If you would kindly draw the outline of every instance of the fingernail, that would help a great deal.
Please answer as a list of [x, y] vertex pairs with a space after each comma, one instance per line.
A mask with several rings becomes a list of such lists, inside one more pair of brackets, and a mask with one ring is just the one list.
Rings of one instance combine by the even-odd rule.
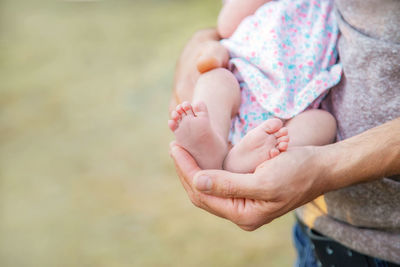
[[196, 180], [195, 185], [196, 189], [200, 191], [207, 191], [211, 190], [212, 186], [212, 181], [210, 177], [206, 176], [199, 176]]

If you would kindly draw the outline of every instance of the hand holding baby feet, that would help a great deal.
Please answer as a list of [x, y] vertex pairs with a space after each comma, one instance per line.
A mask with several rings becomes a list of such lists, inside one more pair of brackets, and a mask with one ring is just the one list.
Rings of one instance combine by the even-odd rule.
[[278, 119], [271, 119], [262, 123], [262, 124], [248, 132], [244, 138], [230, 150], [224, 162], [224, 169], [232, 172], [243, 173], [249, 173], [253, 172], [259, 164], [278, 155], [282, 152], [287, 150], [289, 140], [287, 128], [283, 127], [282, 121]]
[[171, 120], [168, 121], [169, 128], [175, 133], [177, 144], [185, 149], [195, 158], [199, 166], [204, 169], [221, 169], [223, 161], [227, 152], [228, 146], [226, 141], [213, 130], [210, 122], [206, 105], [202, 101], [193, 105], [187, 102], [184, 102], [177, 106], [175, 110], [171, 112]]

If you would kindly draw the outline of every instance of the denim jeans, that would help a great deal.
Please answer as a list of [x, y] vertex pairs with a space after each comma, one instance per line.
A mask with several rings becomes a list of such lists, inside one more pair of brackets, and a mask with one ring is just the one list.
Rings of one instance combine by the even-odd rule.
[[302, 230], [299, 224], [297, 223], [296, 222], [293, 228], [293, 240], [294, 244], [297, 254], [297, 258], [294, 266], [297, 267], [318, 267], [318, 262], [314, 255], [313, 246], [310, 240]]
[[[307, 235], [303, 231], [298, 223], [295, 223], [293, 230], [293, 240], [297, 253], [297, 257], [294, 267], [317, 267], [321, 266], [319, 262], [316, 258], [313, 249], [313, 245], [311, 241]], [[372, 267], [379, 267], [398, 266], [393, 264], [389, 265], [389, 263], [385, 261], [380, 259], [374, 258], [373, 260], [375, 265]]]

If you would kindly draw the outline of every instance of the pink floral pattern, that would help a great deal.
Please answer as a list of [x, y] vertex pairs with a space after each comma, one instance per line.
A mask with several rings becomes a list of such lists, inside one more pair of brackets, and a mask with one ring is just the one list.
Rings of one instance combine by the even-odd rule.
[[242, 103], [238, 115], [233, 119], [230, 138], [233, 144], [237, 143], [247, 132], [269, 118], [276, 117], [286, 120], [295, 116], [308, 108], [317, 108], [329, 89], [339, 82], [342, 74], [342, 67], [337, 61], [336, 43], [339, 34], [334, 12], [332, 0], [282, 0], [269, 2], [258, 9], [255, 14], [244, 19], [231, 38], [220, 41], [230, 52], [230, 67], [240, 82], [242, 90]]

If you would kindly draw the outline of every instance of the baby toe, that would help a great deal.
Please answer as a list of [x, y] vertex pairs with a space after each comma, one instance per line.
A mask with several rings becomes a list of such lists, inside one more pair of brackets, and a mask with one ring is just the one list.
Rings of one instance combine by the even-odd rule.
[[180, 114], [176, 111], [175, 110], [171, 112], [171, 118], [172, 120], [177, 121], [180, 119]]
[[188, 115], [194, 116], [194, 112], [193, 111], [192, 106], [188, 101], [187, 103], [186, 101], [182, 103], [182, 107], [183, 109], [187, 116]]
[[279, 131], [275, 133], [275, 136], [278, 138], [285, 136], [289, 135], [288, 134], [288, 129], [285, 127], [284, 127], [279, 130]]
[[288, 142], [280, 142], [279, 144], [278, 142], [277, 148], [282, 152], [287, 150], [288, 146]]
[[264, 122], [263, 122], [262, 126], [266, 133], [267, 132], [269, 134], [273, 134], [280, 130], [283, 124], [281, 120], [276, 118], [272, 118], [274, 119], [270, 119]]
[[278, 143], [283, 142], [289, 142], [289, 136], [287, 135], [283, 135], [285, 136], [280, 137], [277, 139]]
[[174, 120], [169, 120], [168, 123], [168, 125], [171, 130], [171, 131], [175, 131], [178, 127], [178, 123]]
[[271, 148], [269, 155], [270, 153], [270, 158], [273, 158], [279, 155], [280, 153], [280, 152], [277, 148], [273, 148], [272, 150]]
[[183, 104], [179, 104], [178, 106], [177, 104], [176, 111], [180, 116], [186, 115], [185, 114], [187, 113], [185, 113], [183, 108], [182, 105]]

